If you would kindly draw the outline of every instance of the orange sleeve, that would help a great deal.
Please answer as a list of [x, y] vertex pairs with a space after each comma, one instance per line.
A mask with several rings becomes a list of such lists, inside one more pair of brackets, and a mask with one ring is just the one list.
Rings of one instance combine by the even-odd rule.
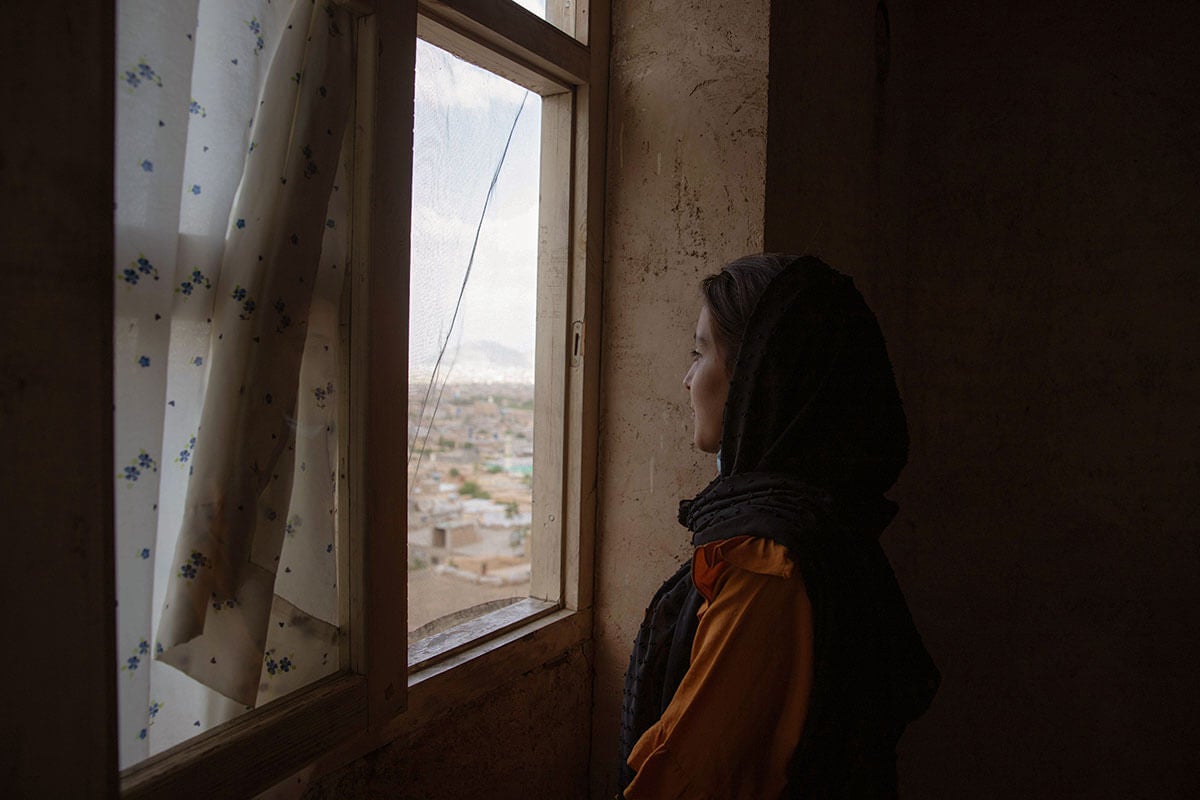
[[626, 800], [777, 798], [786, 786], [788, 762], [799, 741], [805, 717], [812, 677], [812, 610], [800, 575], [783, 546], [760, 538], [740, 537], [699, 547], [693, 559], [693, 581], [706, 599], [700, 609], [689, 669], [664, 714], [637, 742], [627, 762], [637, 774], [625, 792]]

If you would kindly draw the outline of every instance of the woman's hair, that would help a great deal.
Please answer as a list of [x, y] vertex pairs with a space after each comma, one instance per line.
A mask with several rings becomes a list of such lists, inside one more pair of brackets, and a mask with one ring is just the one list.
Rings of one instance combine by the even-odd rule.
[[772, 253], [746, 256], [730, 262], [717, 273], [701, 280], [701, 290], [713, 324], [716, 345], [726, 364], [726, 371], [731, 373], [749, 319], [759, 299], [773, 278], [798, 257], [793, 254]]

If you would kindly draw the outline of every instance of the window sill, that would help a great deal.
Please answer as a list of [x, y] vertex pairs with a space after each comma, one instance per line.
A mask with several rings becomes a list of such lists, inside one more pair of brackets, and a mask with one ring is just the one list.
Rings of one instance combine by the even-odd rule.
[[554, 660], [591, 637], [591, 610], [573, 611], [535, 600], [528, 600], [467, 624], [481, 623], [488, 618], [528, 604], [530, 608], [545, 606], [499, 632], [490, 639], [475, 642], [440, 658], [435, 662], [410, 671], [408, 685], [409, 709], [386, 727], [383, 737], [388, 741], [401, 733], [418, 728], [443, 713], [495, 690], [529, 671]]
[[455, 652], [448, 652], [440, 660], [410, 672], [408, 682], [408, 708], [381, 728], [361, 734], [322, 755], [307, 767], [279, 784], [262, 798], [300, 797], [305, 786], [394, 741], [475, 700], [504, 687], [528, 672], [553, 662], [592, 637], [592, 614], [590, 609], [574, 611], [545, 604], [550, 608], [538, 611], [533, 619], [526, 617], [486, 641], [477, 641]]
[[280, 770], [294, 769], [351, 740], [355, 731], [366, 727], [368, 714], [366, 681], [362, 676], [340, 673], [232, 720], [124, 770], [120, 775], [121, 800], [168, 797], [176, 799], [244, 796], [276, 781]]
[[407, 655], [409, 674], [419, 673], [435, 663], [459, 654], [472, 650], [505, 633], [533, 622], [558, 610], [558, 604], [531, 598], [526, 598], [499, 609], [465, 621], [415, 642], [408, 647]]

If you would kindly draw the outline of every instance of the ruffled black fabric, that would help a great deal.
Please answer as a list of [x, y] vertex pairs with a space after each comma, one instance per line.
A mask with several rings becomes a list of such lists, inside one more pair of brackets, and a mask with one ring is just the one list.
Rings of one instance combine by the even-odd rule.
[[[738, 353], [725, 412], [720, 475], [695, 498], [681, 503], [679, 519], [691, 532], [694, 546], [742, 535], [763, 536], [787, 547], [801, 570], [813, 609], [814, 677], [802, 739], [791, 762], [787, 798], [887, 798], [896, 796], [895, 745], [905, 726], [927, 709], [941, 679], [917, 632], [878, 537], [897, 509], [884, 497], [907, 460], [907, 427], [881, 332], [852, 280], [812, 257], [798, 257], [774, 279], [756, 306]], [[662, 715], [687, 670], [701, 598], [691, 581], [690, 562], [669, 579], [653, 598], [637, 636], [626, 677], [620, 741], [622, 790], [634, 776], [625, 763], [637, 739]]]

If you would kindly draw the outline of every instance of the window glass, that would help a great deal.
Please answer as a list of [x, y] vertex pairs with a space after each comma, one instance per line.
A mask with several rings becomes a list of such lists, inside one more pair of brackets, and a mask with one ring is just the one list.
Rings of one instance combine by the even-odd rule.
[[342, 146], [353, 102], [352, 23], [344, 9], [302, 2], [202, 0], [191, 5], [121, 0], [117, 47], [114, 308], [114, 477], [117, 589], [117, 642], [120, 765], [130, 765], [338, 670], [341, 632], [338, 593], [338, 409], [344, 398], [337, 320], [347, 249], [349, 187]]
[[512, 0], [518, 5], [535, 14], [541, 18], [545, 19], [546, 15], [546, 8], [547, 4], [546, 0]]
[[[512, 0], [516, 5], [521, 6], [525, 10], [537, 14], [541, 19], [546, 19], [546, 0]], [[563, 0], [551, 0], [551, 2], [557, 2], [558, 6], [563, 4]], [[549, 21], [554, 23], [554, 20]]]
[[552, 24], [561, 30], [581, 40], [585, 39], [584, 31], [576, 31], [576, 16], [582, 2], [586, 8], [587, 0], [511, 0], [516, 4]]
[[541, 97], [425, 42], [418, 42], [416, 71], [410, 312], [408, 509], [409, 585], [408, 628], [411, 643], [530, 595], [535, 340]]

